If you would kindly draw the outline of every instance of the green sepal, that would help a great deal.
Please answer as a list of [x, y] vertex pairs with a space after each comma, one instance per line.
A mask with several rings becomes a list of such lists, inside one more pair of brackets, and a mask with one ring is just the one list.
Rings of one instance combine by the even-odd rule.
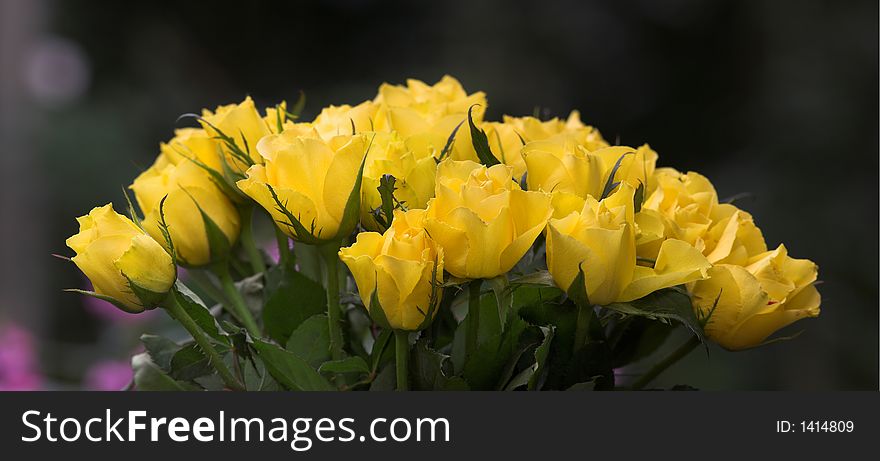
[[121, 301], [115, 298], [108, 296], [99, 294], [93, 291], [78, 289], [65, 289], [62, 291], [75, 293], [92, 297], [110, 303], [121, 310], [128, 313], [135, 314], [141, 313], [145, 309], [138, 309], [136, 310], [126, 305]]
[[186, 118], [193, 118], [213, 129], [217, 134], [214, 138], [223, 142], [227, 147], [233, 156], [248, 167], [255, 163], [250, 155], [246, 141], [242, 135], [245, 146], [245, 150], [242, 150], [235, 140], [235, 139], [226, 134], [216, 126], [209, 122], [201, 116], [196, 114], [188, 113], [180, 116], [178, 120]]
[[165, 216], [164, 210], [164, 206], [168, 196], [167, 194], [160, 200], [159, 207], [159, 218], [158, 227], [164, 239], [173, 263], [177, 264], [179, 259], [173, 242]]
[[308, 230], [301, 222], [287, 207], [280, 199], [274, 188], [268, 184], [265, 184], [276, 205], [276, 209], [286, 217], [287, 221], [277, 220], [279, 224], [286, 227], [292, 231], [294, 240], [311, 245], [321, 245], [330, 242], [339, 242], [353, 232], [359, 221], [360, 215], [360, 193], [366, 159], [372, 144], [372, 138], [369, 146], [368, 146], [359, 168], [354, 185], [345, 206], [342, 219], [336, 235], [331, 238], [323, 238], [319, 235], [315, 235], [315, 222], [313, 221]]
[[634, 150], [623, 154], [618, 158], [615, 164], [609, 174], [602, 192], [600, 199], [601, 200], [609, 196], [619, 183], [614, 181], [615, 176], [617, 172], [621, 165], [623, 159], [628, 155], [635, 154]]
[[454, 144], [455, 138], [458, 131], [464, 122], [463, 119], [452, 131], [448, 137], [443, 149], [440, 154], [436, 160], [438, 162], [442, 161], [451, 150]]
[[641, 209], [645, 199], [645, 187], [644, 183], [640, 181], [639, 185], [635, 191], [633, 200], [634, 202], [634, 213], [638, 213]]
[[371, 364], [371, 369], [372, 373], [376, 373], [380, 367], [384, 353], [393, 338], [393, 331], [390, 329], [383, 329], [379, 336], [375, 340], [370, 354]]
[[374, 288], [369, 304], [368, 311], [372, 321], [384, 329], [390, 330], [392, 329], [381, 305], [378, 296], [378, 283]]
[[283, 109], [283, 107], [286, 107], [286, 102], [281, 102], [283, 103], [276, 104], [275, 108], [276, 112], [276, 128], [279, 135], [283, 130], [283, 125], [286, 118], [286, 110]]
[[131, 199], [126, 190], [123, 186], [122, 191], [127, 203], [127, 207], [130, 219], [134, 222], [135, 225], [143, 231], [143, 227], [139, 217], [135, 210], [135, 208]]
[[299, 96], [292, 109], [286, 113], [287, 117], [292, 120], [296, 120], [299, 119], [304, 109], [306, 102], [306, 96], [304, 91], [300, 90], [299, 92]]
[[417, 328], [417, 332], [423, 330], [429, 326], [433, 320], [434, 315], [440, 304], [440, 296], [442, 293], [442, 288], [438, 282], [437, 273], [438, 272], [437, 267], [439, 263], [439, 257], [435, 257], [434, 264], [432, 270], [431, 286], [432, 286], [431, 294], [429, 298], [428, 309], [426, 312], [420, 311], [424, 316], [423, 320]]
[[586, 291], [585, 278], [582, 263], [578, 267], [578, 274], [568, 289], [566, 294], [575, 304], [576, 306], [589, 308], [591, 306], [588, 295]]
[[276, 204], [276, 209], [286, 217], [288, 221], [276, 220], [277, 223], [290, 229], [294, 240], [310, 245], [318, 245], [324, 242], [314, 235], [315, 223], [313, 220], [310, 229], [306, 229], [299, 219], [290, 212], [285, 203], [281, 201], [273, 187], [267, 183], [266, 186]]
[[361, 190], [364, 170], [367, 158], [375, 135], [374, 135], [367, 147], [360, 165], [355, 181], [344, 209], [343, 216], [336, 235], [327, 241], [340, 241], [350, 235], [354, 230], [360, 219], [361, 195]]
[[230, 254], [232, 245], [225, 234], [216, 223], [204, 210], [191, 194], [184, 189], [182, 189], [192, 200], [196, 206], [201, 216], [209, 245], [210, 262], [216, 262], [225, 260]]
[[244, 203], [251, 199], [242, 193], [235, 184], [237, 180], [244, 179], [244, 176], [233, 171], [229, 166], [221, 150], [217, 154], [223, 168], [222, 172], [212, 168], [197, 158], [184, 155], [184, 157], [208, 173], [210, 179], [229, 199], [235, 203]]
[[393, 219], [393, 211], [398, 208], [405, 209], [404, 204], [398, 201], [394, 195], [396, 189], [396, 179], [393, 175], [387, 174], [383, 174], [380, 179], [380, 184], [377, 188], [381, 199], [381, 206], [372, 211], [373, 216], [383, 232], [392, 226]]
[[134, 283], [128, 276], [123, 273], [123, 275], [128, 282], [128, 287], [132, 292], [141, 302], [143, 307], [148, 310], [153, 309], [163, 303], [169, 295], [169, 292], [159, 293], [143, 288]]
[[499, 164], [501, 162], [492, 154], [485, 131], [477, 127], [474, 123], [472, 117], [472, 108], [478, 104], [473, 104], [468, 110], [468, 121], [474, 149], [481, 163], [488, 167]]

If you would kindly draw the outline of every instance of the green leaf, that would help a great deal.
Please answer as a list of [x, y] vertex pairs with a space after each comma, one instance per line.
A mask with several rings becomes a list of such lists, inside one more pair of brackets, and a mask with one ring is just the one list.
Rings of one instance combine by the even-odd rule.
[[182, 347], [173, 341], [164, 337], [148, 334], [144, 334], [139, 338], [144, 345], [146, 350], [154, 364], [158, 365], [163, 371], [167, 372], [171, 370], [171, 363], [173, 355]]
[[602, 307], [624, 315], [633, 315], [663, 322], [677, 321], [681, 323], [695, 334], [701, 342], [706, 342], [702, 326], [693, 309], [690, 297], [684, 289], [677, 287], [672, 287], [659, 290], [640, 299], [624, 303], [613, 303]]
[[254, 360], [246, 362], [243, 368], [243, 377], [247, 390], [252, 391], [283, 391], [284, 389], [271, 375], [266, 368], [263, 362], [259, 360]]
[[330, 341], [329, 326], [327, 316], [322, 314], [318, 314], [308, 318], [304, 321], [293, 331], [288, 340], [285, 348], [309, 364], [312, 368], [317, 369], [323, 363], [330, 360]]
[[326, 311], [326, 294], [323, 286], [298, 272], [287, 269], [282, 271], [279, 285], [271, 292], [267, 293], [267, 297], [263, 311], [264, 328], [268, 336], [281, 344], [285, 344], [293, 331], [308, 318]]
[[281, 385], [290, 390], [307, 391], [326, 391], [335, 389], [330, 383], [306, 362], [292, 353], [270, 343], [255, 339], [252, 345], [258, 356], [262, 359], [270, 373]]
[[176, 297], [178, 302], [186, 312], [199, 326], [206, 334], [221, 345], [229, 346], [229, 341], [227, 336], [221, 330], [217, 321], [197, 296], [182, 283], [177, 280], [175, 289], [172, 294]]
[[613, 373], [611, 367], [610, 350], [599, 332], [591, 332], [590, 340], [574, 354], [574, 347], [578, 310], [569, 299], [566, 303], [555, 300], [542, 300], [520, 308], [519, 313], [529, 324], [547, 327], [556, 327], [548, 356], [546, 378], [542, 389], [560, 390], [568, 388], [572, 384], [589, 380], [600, 375], [599, 387], [603, 389], [613, 389]]
[[488, 167], [499, 164], [501, 163], [491, 151], [486, 133], [475, 125], [472, 116], [472, 111], [475, 104], [468, 109], [468, 122], [470, 129], [473, 147], [476, 152], [477, 156], [482, 164]]
[[384, 360], [383, 358], [390, 360], [391, 354], [390, 352], [386, 353], [388, 346], [393, 338], [393, 331], [389, 329], [384, 329], [380, 335], [376, 339], [373, 345], [371, 353], [371, 368], [372, 372], [376, 372]]
[[532, 364], [532, 365], [524, 369], [510, 380], [504, 390], [507, 391], [513, 391], [519, 388], [527, 385], [532, 378], [537, 368], [537, 364]]
[[170, 363], [170, 370], [169, 375], [174, 379], [186, 381], [214, 373], [214, 369], [209, 360], [194, 342], [179, 349], [173, 356]]
[[174, 380], [169, 376], [157, 365], [151, 360], [148, 353], [141, 353], [132, 357], [132, 366], [134, 377], [134, 385], [136, 390], [143, 391], [185, 391], [198, 390], [198, 388], [190, 384]]
[[[503, 332], [503, 325], [498, 314], [498, 304], [496, 300], [494, 292], [490, 291], [481, 295], [479, 306], [480, 311], [479, 318], [478, 338], [477, 340], [478, 346], [486, 343], [492, 340], [498, 341]], [[462, 372], [466, 362], [470, 358], [465, 356], [465, 340], [467, 328], [469, 320], [467, 315], [458, 325], [455, 331], [452, 347], [452, 360], [456, 373]], [[464, 291], [465, 299], [468, 291]]]
[[392, 363], [391, 365], [385, 366], [372, 382], [369, 389], [371, 391], [394, 391], [396, 388], [396, 374], [395, 367]]
[[463, 379], [452, 375], [452, 366], [449, 356], [440, 353], [430, 348], [425, 339], [421, 338], [416, 343], [410, 358], [410, 382], [413, 390], [468, 390], [468, 385]]
[[550, 354], [552, 341], [555, 334], [555, 327], [551, 326], [545, 332], [545, 338], [539, 347], [535, 351], [536, 368], [528, 381], [528, 390], [540, 390], [546, 380], [547, 364], [551, 357]]
[[[539, 335], [536, 328], [532, 328], [517, 315], [511, 313], [506, 320], [504, 329], [484, 340], [471, 355], [466, 358], [463, 370], [463, 376], [473, 390], [494, 390], [505, 386], [514, 372], [514, 368], [521, 354], [536, 343]], [[482, 315], [485, 310], [481, 310], [481, 328], [483, 319], [492, 317]], [[481, 302], [481, 309], [485, 305]]]
[[325, 362], [320, 367], [318, 371], [322, 373], [349, 373], [368, 374], [370, 373], [370, 369], [366, 362], [360, 357], [355, 356], [338, 360]]
[[609, 347], [611, 347], [613, 360], [613, 367], [618, 368], [637, 361], [657, 351], [663, 344], [675, 327], [643, 317], [635, 316], [629, 316], [615, 322], [609, 333], [608, 339]]

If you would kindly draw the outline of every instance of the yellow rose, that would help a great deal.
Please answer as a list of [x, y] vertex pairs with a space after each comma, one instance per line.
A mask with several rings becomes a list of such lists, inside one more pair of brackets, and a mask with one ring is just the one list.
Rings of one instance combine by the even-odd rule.
[[519, 261], [545, 227], [547, 220], [552, 213], [549, 196], [541, 192], [525, 192], [513, 181], [510, 167], [500, 164], [488, 168], [474, 162], [446, 160], [440, 163], [437, 171], [435, 197], [428, 204], [425, 227], [433, 238], [444, 250], [447, 271], [456, 277], [469, 279], [490, 278], [506, 273]]
[[656, 170], [647, 189], [643, 209], [656, 211], [663, 219], [669, 237], [686, 241], [701, 251], [705, 249], [706, 245], [703, 238], [712, 224], [712, 213], [718, 205], [717, 194], [712, 184], [706, 177], [694, 172], [683, 174], [671, 168], [661, 168]]
[[[425, 210], [411, 210], [404, 212], [396, 209], [392, 226], [383, 234], [372, 232], [359, 233], [354, 244], [339, 251], [340, 258], [350, 269], [357, 285], [361, 298], [374, 320], [396, 330], [414, 331], [426, 328], [436, 313], [442, 290], [435, 285], [443, 282], [444, 253], [423, 228]], [[375, 290], [380, 306], [371, 306]]]
[[[600, 158], [604, 168], [603, 175], [603, 184], [607, 182], [612, 172], [614, 172], [614, 178], [611, 182], [623, 181], [636, 188], [641, 184], [647, 185], [654, 173], [658, 155], [646, 144], [636, 149], [624, 146], [613, 146], [592, 150], [592, 154]], [[613, 171], [614, 166], [620, 161], [618, 169]]]
[[419, 80], [408, 78], [406, 86], [392, 85], [385, 83], [381, 85], [374, 102], [387, 108], [408, 109], [410, 113], [417, 114], [426, 124], [433, 125], [443, 118], [452, 115], [466, 115], [468, 109], [475, 104], [481, 106], [474, 109], [474, 118], [481, 117], [487, 105], [485, 92], [478, 92], [468, 95], [458, 80], [446, 74], [440, 81], [433, 85], [429, 85]]
[[[202, 266], [224, 259], [238, 237], [240, 229], [240, 215], [230, 200], [211, 179], [207, 172], [192, 162], [187, 161], [174, 165], [160, 155], [153, 166], [137, 177], [129, 189], [134, 191], [137, 202], [144, 214], [143, 227], [157, 241], [165, 243], [160, 225], [161, 219], [160, 204], [165, 196], [164, 216], [173, 245], [181, 264], [188, 266]], [[212, 241], [211, 236], [218, 230], [227, 242]]]
[[[546, 244], [548, 269], [558, 287], [568, 291], [582, 269], [586, 293], [590, 303], [601, 305], [638, 299], [654, 291], [704, 278], [710, 264], [700, 252], [688, 244], [679, 240], [669, 239], [662, 242], [654, 267], [637, 266], [636, 251], [636, 233], [633, 203], [634, 188], [624, 182], [613, 194], [600, 202], [591, 196], [586, 198], [580, 211], [575, 211], [560, 219], [554, 218], [549, 221]], [[575, 200], [576, 196], [569, 196], [569, 200]]]
[[226, 162], [233, 171], [240, 173], [245, 171], [252, 164], [261, 162], [260, 156], [256, 153], [255, 148], [259, 140], [270, 133], [268, 124], [259, 114], [252, 99], [248, 96], [239, 104], [232, 104], [220, 106], [214, 111], [203, 110], [202, 116], [204, 129], [213, 136], [219, 136], [218, 130], [233, 140], [243, 156], [237, 154], [227, 145], [221, 142]]
[[159, 244], [127, 218], [115, 212], [110, 204], [92, 209], [88, 215], [77, 218], [80, 231], [65, 242], [77, 255], [71, 259], [91, 281], [96, 294], [128, 312], [136, 313], [155, 306], [162, 301], [176, 280], [176, 271], [171, 257]]
[[322, 139], [328, 140], [336, 136], [347, 135], [376, 130], [374, 121], [377, 109], [376, 105], [370, 101], [366, 101], [354, 107], [347, 105], [325, 107], [310, 125], [314, 128]]
[[[237, 182], [239, 189], [267, 210], [285, 233], [296, 240], [311, 243], [341, 239], [348, 236], [356, 225], [359, 212], [359, 203], [350, 217], [346, 213], [351, 195], [359, 199], [360, 186], [357, 182], [368, 143], [363, 134], [338, 136], [326, 141], [319, 138], [298, 136], [297, 131], [286, 130], [280, 134], [267, 136], [258, 143], [257, 148], [265, 163], [255, 165], [248, 169], [246, 178]], [[273, 192], [277, 195], [278, 201], [272, 196]]]
[[526, 173], [526, 165], [522, 156], [523, 140], [517, 132], [514, 126], [510, 124], [499, 122], [484, 122], [481, 127], [486, 133], [490, 149], [495, 157], [502, 163], [513, 168], [513, 177], [518, 180]]
[[449, 157], [456, 160], [476, 160], [477, 156], [473, 148], [470, 133], [466, 120], [468, 109], [475, 104], [472, 115], [476, 124], [481, 122], [487, 106], [486, 97], [482, 91], [468, 95], [459, 82], [450, 76], [444, 76], [441, 81], [432, 86], [413, 79], [407, 80], [407, 87], [384, 84], [380, 87], [377, 97], [373, 101], [380, 106], [377, 113], [376, 130], [395, 130], [404, 138], [429, 135], [433, 137], [435, 144], [439, 144], [441, 150], [457, 126], [464, 122], [458, 130]]
[[263, 118], [264, 122], [272, 134], [277, 134], [286, 129], [291, 128], [295, 124], [294, 120], [288, 118], [287, 107], [286, 101], [282, 101], [276, 106], [265, 108], [265, 115]]
[[437, 165], [432, 154], [433, 150], [417, 139], [403, 141], [395, 132], [366, 134], [372, 139], [369, 152], [367, 156], [363, 175], [361, 209], [361, 223], [369, 230], [378, 230], [379, 226], [371, 212], [380, 207], [382, 203], [378, 189], [382, 175], [390, 174], [396, 179], [394, 197], [408, 209], [424, 209], [429, 199], [434, 196], [435, 174]]
[[[531, 141], [522, 148], [522, 155], [528, 171], [527, 181], [529, 189], [571, 193], [583, 198], [590, 196], [599, 199], [613, 172], [615, 177], [610, 182], [624, 182], [635, 188], [642, 183], [646, 183], [654, 172], [657, 154], [646, 145], [636, 149], [624, 146], [603, 147], [593, 150], [585, 146], [581, 138], [574, 134], [564, 133], [542, 141]], [[619, 161], [619, 168], [615, 168]]]
[[218, 172], [222, 172], [223, 168], [220, 158], [221, 153], [220, 146], [213, 136], [203, 129], [190, 128], [175, 129], [175, 136], [169, 142], [160, 144], [160, 152], [164, 159], [173, 164], [194, 160]]
[[767, 251], [767, 247], [761, 231], [755, 224], [750, 214], [730, 204], [720, 204], [714, 208], [711, 217], [713, 222], [703, 239], [706, 246], [704, 252], [708, 260], [714, 264], [725, 264], [746, 265], [750, 258]]
[[789, 258], [785, 246], [781, 245], [777, 249], [753, 257], [749, 265], [744, 267], [730, 264], [719, 264], [710, 269], [708, 279], [695, 283], [692, 292], [694, 305], [699, 315], [704, 317], [711, 314], [705, 327], [706, 335], [728, 350], [740, 350], [760, 345], [774, 332], [802, 318], [819, 316], [821, 297], [814, 284], [817, 277], [817, 266], [810, 260]]
[[526, 143], [544, 140], [563, 134], [571, 135], [583, 147], [590, 151], [609, 146], [602, 137], [598, 130], [581, 122], [579, 111], [572, 111], [567, 120], [563, 121], [557, 118], [544, 121], [531, 116], [521, 117], [503, 116], [504, 124], [513, 127], [516, 132]]
[[573, 194], [582, 198], [591, 197], [599, 198], [604, 185], [602, 181], [604, 166], [600, 157], [592, 153], [579, 143], [575, 137], [568, 135], [559, 135], [547, 140], [530, 142], [522, 148], [522, 156], [528, 172], [526, 180], [529, 190], [539, 190], [547, 192], [561, 192]]

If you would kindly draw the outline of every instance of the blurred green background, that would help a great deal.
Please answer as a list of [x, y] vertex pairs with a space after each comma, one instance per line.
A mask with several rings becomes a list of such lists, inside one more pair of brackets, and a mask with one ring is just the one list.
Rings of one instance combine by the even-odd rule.
[[780, 1], [666, 0], [509, 2], [499, 0], [426, 2], [351, 0], [296, 2], [170, 2], [0, 0], [0, 201], [3, 224], [0, 228], [0, 324], [17, 325], [31, 333], [20, 348], [32, 350], [32, 388], [105, 388], [93, 382], [96, 366], [124, 366], [142, 332], [164, 328], [160, 315], [142, 322], [123, 320], [60, 289], [85, 283], [73, 265], [50, 257], [51, 253], [70, 254], [63, 241], [77, 230], [75, 217], [111, 200], [122, 210], [122, 189], [155, 158], [159, 142], [171, 137], [178, 115], [253, 96], [261, 108], [306, 92], [308, 117], [327, 104], [356, 103], [374, 96], [379, 83], [415, 77], [432, 83], [446, 73], [456, 76], [468, 90], [488, 92], [490, 117], [531, 114], [536, 106], [549, 115], [564, 115], [574, 108], [609, 139], [634, 146], [647, 141], [660, 155], [660, 165], [705, 173], [715, 184], [722, 199], [745, 191], [752, 195], [738, 204], [752, 213], [772, 248], [784, 241], [793, 256], [812, 259], [820, 265], [822, 316], [793, 325], [782, 334], [806, 330], [798, 339], [734, 354], [717, 348], [694, 353], [655, 382], [659, 385], [688, 384], [701, 389], [878, 389], [878, 3], [874, 1]]

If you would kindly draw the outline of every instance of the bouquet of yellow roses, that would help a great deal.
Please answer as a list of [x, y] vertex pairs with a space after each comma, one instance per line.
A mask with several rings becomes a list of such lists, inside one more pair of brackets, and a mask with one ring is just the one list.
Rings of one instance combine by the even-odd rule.
[[[486, 95], [480, 92], [469, 94], [448, 75], [433, 85], [410, 79], [405, 86], [382, 84], [375, 98], [358, 104], [326, 107], [309, 123], [300, 119], [305, 97], [289, 108], [285, 101], [260, 113], [251, 99], [181, 117], [196, 126], [178, 129], [151, 166], [131, 183], [126, 218], [107, 204], [79, 218], [80, 231], [66, 241], [75, 254], [72, 260], [93, 283], [93, 291], [72, 290], [103, 299], [132, 314], [161, 306], [193, 339], [182, 344], [154, 335], [141, 336], [147, 351], [132, 358], [136, 390], [216, 390], [537, 390], [643, 388], [672, 363], [709, 339], [731, 351], [752, 348], [774, 341], [770, 335], [796, 320], [819, 315], [816, 264], [790, 257], [784, 245], [770, 250], [749, 213], [719, 199], [709, 179], [697, 173], [657, 167], [658, 154], [646, 144], [636, 148], [609, 144], [596, 129], [581, 122], [578, 111], [561, 120], [506, 116], [500, 121], [485, 121]], [[630, 383], [615, 381], [615, 370], [652, 355], [677, 327], [689, 331], [690, 340]]]

